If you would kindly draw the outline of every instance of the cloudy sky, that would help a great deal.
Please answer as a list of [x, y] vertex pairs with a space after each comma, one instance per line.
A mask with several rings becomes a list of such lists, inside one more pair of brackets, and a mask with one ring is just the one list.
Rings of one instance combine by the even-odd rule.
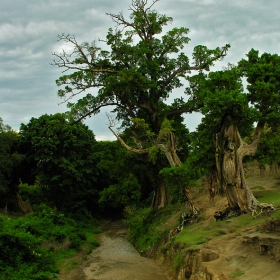
[[[66, 105], [58, 105], [61, 101], [57, 96], [57, 88], [54, 81], [62, 74], [60, 69], [50, 65], [53, 59], [52, 52], [59, 52], [65, 47], [62, 43], [57, 41], [59, 33], [74, 35], [79, 42], [96, 40], [105, 38], [108, 28], [115, 25], [105, 13], [108, 12], [117, 14], [122, 11], [125, 15], [129, 15], [128, 8], [132, 0], [5, 0], [0, 0], [0, 117], [15, 130], [19, 129], [21, 123], [28, 123], [31, 117], [38, 117], [44, 114], [52, 114], [66, 111]], [[160, 13], [173, 17], [173, 23], [168, 27], [186, 27], [190, 29], [189, 36], [192, 40], [185, 52], [191, 55], [194, 46], [199, 44], [214, 48], [228, 43], [232, 46], [226, 59], [218, 64], [217, 68], [221, 67], [229, 62], [235, 63], [245, 56], [251, 48], [270, 53], [280, 53], [280, 0], [219, 0], [161, 0], [153, 7]], [[91, 118], [85, 122], [93, 131], [98, 140], [109, 139], [114, 139], [107, 127], [107, 120], [105, 116], [106, 109], [99, 115]], [[194, 130], [199, 121], [199, 116], [195, 115], [191, 116], [186, 115], [186, 123], [190, 130]]]

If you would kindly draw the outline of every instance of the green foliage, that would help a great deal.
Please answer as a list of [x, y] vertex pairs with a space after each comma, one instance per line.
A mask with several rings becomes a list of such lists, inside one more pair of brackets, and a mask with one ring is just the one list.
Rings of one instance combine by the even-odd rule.
[[263, 132], [259, 143], [258, 148], [256, 155], [256, 160], [262, 164], [268, 164], [279, 163], [280, 161], [280, 154], [279, 150], [280, 142], [280, 131], [278, 127], [272, 127], [274, 128], [266, 127], [265, 128], [264, 132]]
[[196, 75], [189, 77], [190, 87], [186, 90], [192, 102], [198, 105], [203, 104], [200, 111], [204, 116], [196, 131], [191, 134], [191, 153], [188, 162], [194, 169], [201, 168], [206, 171], [211, 169], [215, 164], [215, 136], [220, 130], [221, 126], [224, 121], [237, 124], [242, 137], [251, 136], [254, 121], [257, 121], [257, 112], [248, 102], [247, 95], [243, 90], [241, 70], [230, 64], [226, 70], [211, 72], [207, 74], [200, 73]]
[[7, 202], [12, 198], [10, 197], [15, 196], [17, 190], [17, 186], [19, 183], [19, 167], [22, 160], [22, 156], [18, 153], [17, 148], [18, 138], [19, 138], [17, 133], [11, 129], [8, 125], [4, 125], [2, 120], [0, 117], [0, 208], [3, 208]]
[[40, 205], [42, 202], [46, 202], [45, 199], [44, 195], [40, 186], [36, 185], [20, 184], [18, 188], [19, 193], [24, 201], [28, 200], [32, 206], [33, 208]]
[[[144, 119], [136, 118], [132, 118], [131, 120], [134, 124], [135, 128], [139, 129], [139, 130], [140, 133], [144, 133], [144, 136], [147, 137], [150, 142], [154, 142], [155, 141], [154, 136], [155, 138], [155, 133], [151, 131], [151, 130], [148, 124], [146, 123]], [[140, 134], [138, 133], [137, 133], [138, 135]]]
[[280, 61], [280, 56], [277, 54], [272, 54], [264, 53], [259, 56], [259, 52], [257, 50], [251, 49], [247, 56], [247, 60], [244, 59], [239, 62], [239, 67], [241, 70], [243, 75], [247, 78], [248, 100], [259, 112], [259, 117], [262, 122], [266, 122], [272, 127], [279, 127], [279, 118], [280, 114], [279, 103], [280, 75], [280, 69], [279, 65]]
[[160, 150], [156, 147], [149, 149], [149, 157], [154, 165], [155, 163], [156, 165], [157, 155], [159, 151]]
[[[122, 148], [118, 142], [110, 142], [106, 143], [107, 152], [103, 159], [98, 162], [98, 169], [103, 181], [103, 186], [99, 193], [100, 197], [99, 202], [102, 206], [108, 209], [113, 208], [123, 208], [127, 206], [135, 204], [138, 205], [149, 197], [151, 192], [153, 189], [154, 179], [156, 172], [154, 167], [151, 163], [147, 162], [147, 159], [145, 155], [137, 155]], [[101, 144], [105, 146], [105, 143]]]
[[[98, 159], [95, 154], [96, 150], [96, 142], [93, 134], [86, 126], [81, 123], [72, 124], [68, 122], [64, 115], [60, 114], [54, 115], [44, 115], [38, 118], [32, 118], [27, 125], [22, 124], [20, 130], [21, 149], [25, 153], [26, 165], [30, 167], [29, 174], [33, 175], [33, 182], [26, 182], [34, 184], [36, 178], [43, 194], [48, 203], [54, 205], [60, 210], [66, 210], [70, 212], [77, 212], [84, 208], [92, 211], [97, 208], [97, 180], [98, 174], [96, 166]], [[23, 177], [23, 183], [26, 183]]]
[[159, 244], [161, 240], [167, 236], [170, 228], [166, 229], [160, 225], [164, 224], [170, 215], [175, 213], [178, 209], [178, 205], [169, 205], [164, 208], [157, 210], [159, 211], [154, 212], [147, 208], [137, 209], [133, 209], [133, 211], [126, 211], [127, 215], [124, 223], [128, 226], [128, 237], [132, 244], [136, 247], [138, 251], [144, 253], [150, 248]]
[[[227, 44], [221, 48], [209, 49], [205, 46], [200, 45], [195, 47], [192, 54], [192, 60], [182, 51], [191, 39], [188, 37], [189, 29], [184, 27], [170, 29], [165, 33], [163, 28], [172, 22], [172, 18], [157, 12], [153, 7], [157, 1], [133, 1], [130, 8], [131, 13], [130, 18], [125, 19], [122, 13], [118, 14], [108, 14], [117, 25], [117, 29], [109, 29], [105, 41], [107, 45], [106, 50], [103, 50], [94, 43], [78, 43], [75, 38], [67, 35], [62, 35], [58, 37], [76, 49], [75, 53], [53, 54], [57, 58], [53, 64], [66, 70], [75, 69], [71, 74], [60, 77], [56, 82], [60, 88], [58, 92], [59, 97], [70, 99], [82, 92], [88, 92], [85, 97], [78, 99], [77, 102], [69, 103], [70, 114], [76, 121], [101, 112], [99, 108], [115, 105], [113, 111], [116, 115], [116, 119], [122, 121], [122, 127], [133, 129], [140, 126], [146, 130], [146, 142], [151, 139], [162, 140], [170, 129], [165, 124], [174, 120], [179, 123], [183, 122], [182, 114], [197, 110], [204, 104], [194, 104], [191, 100], [186, 102], [183, 98], [172, 98], [173, 90], [184, 86], [182, 82], [192, 70], [200, 71], [208, 70], [216, 61], [225, 57], [230, 46]], [[94, 95], [90, 89], [95, 87], [100, 89]], [[175, 125], [177, 130], [181, 125]], [[148, 143], [142, 143], [143, 147]]]
[[230, 278], [234, 279], [235, 278], [236, 278], [244, 274], [244, 271], [239, 269], [237, 269], [232, 273], [230, 274]]
[[139, 203], [141, 196], [141, 187], [137, 179], [134, 175], [130, 173], [124, 180], [115, 185], [111, 185], [107, 188], [101, 191], [100, 194], [100, 203], [105, 202], [110, 204], [110, 206], [117, 208], [121, 206], [125, 206]]
[[158, 140], [161, 140], [162, 139], [166, 141], [171, 132], [174, 130], [172, 126], [174, 122], [174, 121], [171, 120], [171, 121], [167, 119], [164, 119], [161, 124], [160, 130], [158, 136]]
[[191, 171], [187, 165], [183, 165], [182, 167], [176, 167], [164, 168], [160, 170], [160, 174], [163, 179], [165, 185], [169, 187], [173, 200], [173, 202], [176, 202], [181, 201], [181, 202], [185, 201], [184, 188], [187, 187], [195, 186], [195, 174]]
[[[79, 249], [82, 244], [88, 243], [88, 247], [91, 248], [98, 246], [98, 242], [92, 238], [92, 233], [97, 232], [93, 226], [89, 226], [92, 222], [85, 226], [53, 210], [45, 205], [40, 205], [37, 212], [33, 213], [26, 217], [12, 218], [0, 215], [0, 279], [29, 280], [34, 279], [50, 279], [56, 276], [59, 270], [57, 265], [59, 261]], [[90, 238], [88, 237], [91, 231]]]

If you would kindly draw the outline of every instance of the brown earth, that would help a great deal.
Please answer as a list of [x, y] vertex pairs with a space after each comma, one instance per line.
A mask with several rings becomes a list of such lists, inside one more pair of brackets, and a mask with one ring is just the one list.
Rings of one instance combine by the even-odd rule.
[[[172, 279], [181, 280], [187, 279], [192, 280], [225, 280], [229, 279], [252, 280], [275, 280], [280, 279], [280, 234], [278, 228], [271, 232], [270, 230], [273, 225], [268, 220], [267, 231], [257, 231], [255, 227], [250, 227], [236, 233], [234, 232], [223, 236], [216, 240], [211, 240], [197, 249], [192, 250], [184, 260], [184, 264], [177, 275], [173, 275]], [[82, 257], [82, 253], [72, 258], [78, 265], [68, 272], [64, 265], [59, 279], [64, 280], [77, 280], [81, 279], [92, 280], [139, 280], [143, 279], [148, 280], [159, 280], [169, 279], [165, 270], [168, 265], [168, 260], [161, 257], [157, 261], [141, 257], [138, 253], [126, 240], [126, 230], [120, 221], [115, 222], [109, 222], [103, 225], [104, 232], [97, 236], [101, 242], [101, 246], [90, 254], [86, 259]], [[196, 195], [195, 201], [199, 207], [205, 209], [205, 214], [206, 218], [204, 224], [215, 222], [213, 215], [215, 211], [224, 209], [227, 205], [226, 198], [218, 195], [213, 202], [209, 202], [206, 190]], [[257, 172], [253, 172], [252, 176], [248, 176], [247, 181], [250, 188], [274, 189], [279, 187], [279, 179], [269, 174], [261, 174]], [[171, 224], [178, 222], [178, 214], [170, 219]], [[159, 262], [166, 266], [158, 265]]]
[[[238, 232], [228, 233], [216, 240], [211, 240], [203, 245], [198, 249], [191, 250], [189, 251], [179, 272], [173, 279], [180, 280], [225, 280], [229, 279], [252, 280], [280, 280], [280, 221], [270, 220], [269, 217], [267, 221], [263, 226], [263, 230], [260, 230], [253, 226], [244, 229]], [[226, 198], [218, 195], [213, 202], [209, 202], [209, 198], [205, 195], [200, 194], [196, 196], [195, 203], [205, 210], [206, 220], [205, 218], [204, 225], [215, 222], [213, 215], [215, 211], [224, 209], [227, 205]], [[247, 178], [247, 185], [252, 188], [259, 188], [269, 190], [274, 190], [279, 187], [279, 179], [275, 176], [266, 176], [258, 174]]]

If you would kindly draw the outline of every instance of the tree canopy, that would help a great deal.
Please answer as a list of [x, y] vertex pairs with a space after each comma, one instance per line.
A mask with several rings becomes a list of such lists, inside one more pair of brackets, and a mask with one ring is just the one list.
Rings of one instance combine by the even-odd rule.
[[[170, 166], [183, 166], [177, 154], [178, 140], [174, 133], [173, 122], [182, 123], [183, 119], [181, 115], [185, 113], [190, 113], [198, 109], [201, 104], [194, 103], [190, 100], [186, 102], [183, 97], [172, 97], [173, 90], [184, 87], [184, 80], [194, 71], [208, 71], [215, 62], [225, 57], [230, 46], [229, 44], [209, 50], [206, 46], [198, 45], [192, 50], [192, 59], [186, 53], [186, 47], [190, 39], [188, 35], [189, 29], [185, 27], [174, 28], [164, 33], [164, 27], [172, 22], [172, 18], [157, 12], [153, 7], [159, 0], [133, 0], [129, 9], [131, 13], [130, 18], [126, 19], [122, 13], [117, 14], [107, 13], [116, 25], [115, 29], [109, 28], [105, 41], [106, 48], [98, 47], [97, 42], [89, 43], [79, 43], [73, 36], [61, 34], [58, 39], [64, 41], [72, 47], [72, 52], [53, 53], [55, 57], [53, 64], [71, 73], [62, 76], [56, 81], [57, 85], [62, 88], [58, 90], [59, 97], [64, 98], [70, 109], [70, 115], [75, 122], [100, 112], [101, 108], [114, 105], [113, 111], [116, 115], [116, 119], [120, 121], [122, 128], [129, 128], [131, 133], [139, 147], [135, 148], [128, 146], [112, 128], [114, 123], [110, 123], [110, 129], [124, 147], [133, 152], [155, 154], [159, 150], [163, 151]], [[70, 102], [74, 96], [78, 101]], [[146, 133], [139, 133], [140, 128]], [[95, 87], [99, 90], [92, 91]]]
[[12, 196], [16, 194], [19, 181], [20, 177], [19, 176], [19, 167], [21, 163], [22, 158], [17, 149], [18, 143], [18, 134], [12, 130], [10, 126], [4, 124], [2, 118], [0, 118], [0, 201], [1, 205], [7, 203], [7, 200], [11, 198]]
[[[129, 19], [125, 19], [122, 13], [118, 14], [107, 13], [116, 25], [116, 29], [110, 28], [104, 43], [108, 46], [103, 49], [97, 46], [97, 42], [89, 43], [78, 43], [75, 37], [62, 34], [59, 39], [69, 44], [74, 50], [70, 53], [63, 52], [60, 54], [54, 53], [55, 59], [53, 64], [71, 73], [62, 76], [56, 81], [57, 85], [64, 88], [58, 90], [58, 96], [68, 101], [73, 97], [78, 95], [78, 101], [68, 103], [73, 119], [78, 120], [99, 113], [102, 107], [113, 106], [117, 119], [121, 120], [124, 127], [131, 127], [131, 121], [135, 118], [144, 119], [153, 133], [159, 133], [161, 126], [165, 119], [171, 119], [178, 115], [191, 112], [196, 109], [192, 103], [184, 102], [183, 98], [173, 98], [172, 104], [167, 105], [167, 99], [171, 97], [174, 89], [184, 87], [183, 80], [193, 71], [209, 70], [215, 61], [224, 58], [230, 46], [228, 45], [209, 50], [206, 46], [199, 45], [195, 47], [192, 53], [192, 59], [185, 54], [185, 48], [190, 40], [188, 36], [189, 29], [184, 27], [172, 29], [163, 34], [163, 27], [171, 23], [173, 18], [158, 13], [153, 7], [158, 0], [149, 1], [145, 0], [134, 0], [129, 8], [131, 14]], [[91, 89], [98, 88], [97, 92]], [[82, 92], [86, 95], [81, 96]]]
[[90, 209], [96, 207], [98, 199], [96, 182], [98, 174], [97, 167], [97, 159], [95, 147], [96, 141], [93, 133], [83, 123], [70, 124], [61, 113], [53, 115], [43, 115], [38, 118], [31, 118], [30, 122], [26, 125], [22, 124], [20, 129], [21, 145], [25, 149], [26, 165], [31, 167], [31, 171], [33, 174], [33, 183], [37, 182], [40, 186], [48, 202], [53, 204], [59, 209], [65, 209], [73, 211], [84, 207]]

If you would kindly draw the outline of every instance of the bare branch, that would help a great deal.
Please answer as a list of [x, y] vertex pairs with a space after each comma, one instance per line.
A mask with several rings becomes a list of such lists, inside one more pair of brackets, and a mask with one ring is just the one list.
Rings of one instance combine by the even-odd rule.
[[136, 149], [131, 147], [127, 145], [119, 135], [113, 130], [111, 126], [108, 127], [118, 140], [123, 147], [127, 149], [127, 150], [132, 152], [135, 153], [140, 154], [144, 154], [149, 153], [149, 150], [156, 147], [157, 146], [149, 147], [151, 148], [141, 149]]

